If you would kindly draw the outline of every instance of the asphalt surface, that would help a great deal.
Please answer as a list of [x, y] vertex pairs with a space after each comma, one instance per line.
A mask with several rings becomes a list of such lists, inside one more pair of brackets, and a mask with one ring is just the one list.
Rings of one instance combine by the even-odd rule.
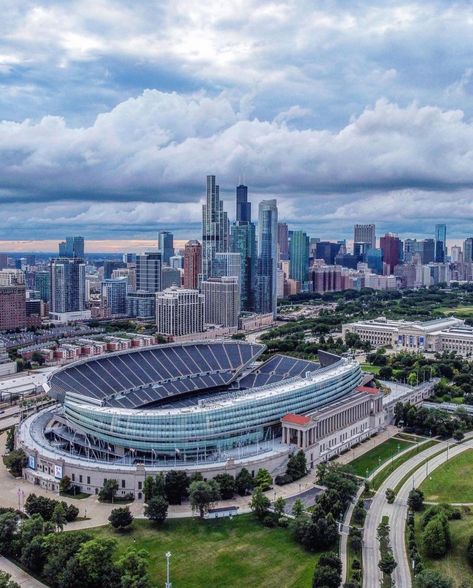
[[[378, 490], [373, 499], [365, 521], [363, 540], [363, 588], [373, 588], [380, 585], [380, 572], [378, 565], [380, 556], [377, 535], [377, 530], [383, 515], [388, 515], [390, 519], [391, 537], [394, 557], [398, 563], [398, 574], [401, 579], [396, 579], [396, 587], [411, 588], [411, 582], [404, 542], [404, 527], [407, 508], [402, 505], [402, 500], [399, 496], [393, 505], [388, 504], [385, 497], [386, 488], [395, 488], [405, 475], [417, 465], [442, 449], [447, 447], [452, 442], [441, 442], [421, 452], [397, 468], [385, 481]], [[403, 487], [408, 486], [407, 495], [412, 486], [411, 478]], [[396, 532], [396, 539], [392, 536]], [[419, 472], [419, 484], [421, 479]], [[408, 501], [406, 496], [404, 502]], [[423, 472], [426, 468], [421, 468]]]

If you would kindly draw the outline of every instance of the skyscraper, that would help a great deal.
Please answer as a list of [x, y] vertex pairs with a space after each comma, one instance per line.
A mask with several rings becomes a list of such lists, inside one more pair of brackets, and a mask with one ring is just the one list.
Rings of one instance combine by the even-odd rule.
[[229, 223], [227, 214], [223, 209], [223, 203], [220, 199], [219, 194], [219, 187], [216, 183], [216, 179], [214, 175], [209, 175], [207, 178], [207, 187], [206, 202], [203, 206], [202, 237], [202, 275], [204, 279], [213, 275], [213, 262], [215, 257], [215, 253], [228, 251], [229, 241]]
[[161, 290], [161, 253], [155, 252], [146, 252], [140, 255], [137, 255], [136, 262], [136, 284], [137, 290], [150, 293], [154, 293]]
[[401, 259], [402, 253], [402, 242], [395, 234], [388, 233], [380, 238], [380, 249], [382, 250], [384, 263], [386, 263], [388, 267], [389, 273], [392, 274], [395, 266], [399, 264]]
[[279, 260], [285, 260], [289, 259], [289, 236], [288, 225], [285, 223], [278, 223], [278, 240]]
[[256, 234], [254, 222], [238, 221], [232, 225], [231, 236], [231, 250], [236, 253], [239, 253], [241, 260], [241, 309], [245, 311], [255, 311], [256, 267], [257, 260], [256, 245]]
[[23, 328], [26, 326], [26, 291], [24, 285], [17, 285], [1, 286], [0, 284], [0, 330]]
[[473, 238], [466, 238], [463, 244], [463, 254], [464, 262], [467, 263], [471, 263], [473, 260]]
[[376, 233], [374, 224], [355, 224], [354, 229], [354, 243], [368, 243], [371, 248], [376, 248]]
[[127, 288], [128, 284], [126, 278], [119, 278], [117, 279], [105, 279], [101, 285], [103, 305], [110, 309], [112, 315], [125, 315], [127, 310]]
[[62, 315], [68, 313], [79, 313], [85, 311], [85, 264], [82, 259], [74, 258], [58, 258], [50, 260], [50, 312], [54, 315]]
[[162, 257], [162, 262], [169, 265], [170, 261], [170, 257], [174, 255], [174, 250], [173, 233], [163, 230], [158, 232], [158, 247]]
[[251, 222], [251, 203], [248, 202], [248, 187], [244, 185], [240, 184], [236, 189], [236, 222]]
[[446, 261], [447, 252], [446, 241], [447, 235], [446, 237], [447, 229], [446, 224], [435, 224], [435, 261], [442, 263]]
[[278, 218], [277, 201], [274, 199], [270, 200], [264, 200], [259, 204], [258, 225], [258, 252], [256, 293], [257, 295], [256, 306], [258, 313], [272, 313], [276, 317], [277, 305], [277, 248], [278, 226]]
[[34, 289], [39, 291], [41, 300], [44, 302], [49, 302], [50, 298], [50, 271], [37, 271], [34, 275]]
[[219, 278], [210, 278], [202, 282], [201, 286], [204, 297], [204, 322], [208, 324], [221, 325], [225, 327], [234, 327], [238, 326], [238, 319], [240, 311], [240, 287], [237, 276], [226, 276]]
[[184, 288], [189, 289], [198, 289], [198, 277], [202, 270], [202, 247], [199, 241], [195, 240], [190, 240], [185, 244], [184, 263]]
[[204, 296], [195, 290], [172, 287], [156, 294], [156, 319], [157, 329], [159, 333], [170, 336], [180, 336], [203, 332]]
[[293, 231], [292, 233], [290, 245], [290, 270], [289, 277], [300, 282], [302, 284], [308, 281], [309, 277], [309, 238], [305, 232], [298, 230], [300, 231]]
[[80, 236], [73, 236], [71, 237], [66, 237], [65, 241], [59, 243], [59, 258], [77, 258], [84, 259], [84, 238]]

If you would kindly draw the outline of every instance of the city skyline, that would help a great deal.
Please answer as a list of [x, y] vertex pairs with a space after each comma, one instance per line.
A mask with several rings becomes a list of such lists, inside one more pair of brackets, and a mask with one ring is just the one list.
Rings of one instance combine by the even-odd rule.
[[218, 175], [224, 204], [232, 221], [233, 210], [227, 205], [237, 183], [249, 185], [254, 211], [262, 200], [277, 199], [280, 217], [297, 229], [322, 237], [344, 238], [354, 222], [375, 223], [380, 231], [427, 236], [435, 224], [447, 222], [451, 238], [467, 237], [473, 217], [471, 151], [473, 140], [470, 57], [473, 43], [469, 3], [436, 3], [384, 4], [370, 2], [348, 6], [340, 1], [316, 7], [306, 1], [293, 4], [244, 0], [239, 4], [168, 2], [128, 6], [128, 2], [71, 3], [66, 7], [56, 0], [31, 5], [25, 0], [4, 8], [0, 46], [0, 72], [3, 90], [0, 97], [0, 240], [60, 238], [65, 234], [83, 234], [88, 238], [128, 239], [153, 238], [157, 226], [175, 233], [178, 238], [195, 238], [204, 191], [201, 178], [210, 173]]

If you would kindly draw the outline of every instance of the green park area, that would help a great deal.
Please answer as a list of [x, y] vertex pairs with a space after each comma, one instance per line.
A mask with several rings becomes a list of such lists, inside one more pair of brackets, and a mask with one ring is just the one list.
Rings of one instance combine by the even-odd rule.
[[450, 520], [448, 523], [451, 545], [445, 555], [439, 558], [430, 557], [425, 547], [422, 542], [421, 514], [416, 515], [416, 535], [418, 539], [419, 549], [423, 564], [425, 568], [435, 570], [444, 576], [452, 579], [454, 588], [461, 588], [464, 586], [469, 586], [473, 575], [472, 568], [467, 559], [467, 549], [470, 537], [473, 533], [473, 514], [464, 511], [460, 520]]
[[413, 447], [413, 444], [407, 441], [400, 439], [391, 438], [370, 450], [353, 461], [349, 463], [351, 470], [357, 475], [363, 477], [367, 477], [382, 464], [391, 459], [395, 459], [399, 453], [408, 447]]
[[429, 502], [469, 503], [473, 503], [473, 450], [469, 449], [454, 457], [433, 471], [431, 475], [422, 483], [421, 488], [424, 494], [424, 499]]
[[445, 316], [449, 316], [453, 315], [460, 318], [469, 318], [473, 317], [473, 305], [462, 305], [454, 307], [439, 307], [436, 311], [436, 313], [439, 313]]
[[318, 557], [306, 551], [292, 539], [287, 528], [268, 528], [256, 521], [252, 515], [243, 515], [235, 517], [218, 520], [179, 519], [167, 520], [163, 526], [157, 527], [147, 521], [135, 520], [129, 532], [116, 532], [110, 527], [103, 527], [92, 530], [94, 538], [112, 537], [119, 543], [118, 554], [122, 555], [130, 545], [149, 552], [149, 568], [152, 581], [157, 587], [165, 584], [165, 553], [171, 551], [171, 578], [173, 585], [183, 588], [194, 588], [198, 586], [217, 586], [221, 588], [235, 588], [243, 586], [287, 587], [302, 588], [310, 585]]

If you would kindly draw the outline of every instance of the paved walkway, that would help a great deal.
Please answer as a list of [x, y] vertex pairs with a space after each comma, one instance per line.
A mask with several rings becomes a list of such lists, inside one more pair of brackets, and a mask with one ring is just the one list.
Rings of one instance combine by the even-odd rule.
[[0, 555], [0, 569], [10, 574], [13, 580], [19, 584], [23, 588], [46, 588], [46, 585], [37, 580], [28, 574], [19, 567], [4, 557]]
[[341, 526], [340, 533], [341, 538], [340, 543], [339, 553], [342, 564], [342, 581], [340, 586], [343, 586], [347, 578], [348, 564], [348, 540], [350, 528], [350, 524], [353, 511], [364, 490], [364, 485], [361, 485], [358, 489], [357, 493], [346, 512]]

